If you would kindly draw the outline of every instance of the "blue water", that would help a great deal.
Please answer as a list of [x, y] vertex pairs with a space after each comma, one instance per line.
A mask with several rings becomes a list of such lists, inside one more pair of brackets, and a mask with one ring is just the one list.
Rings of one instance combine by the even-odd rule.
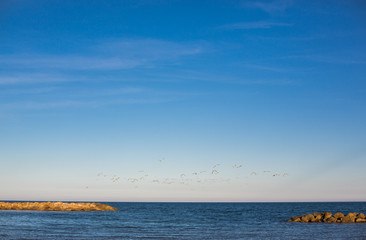
[[366, 202], [350, 203], [128, 203], [115, 202], [107, 204], [119, 208], [119, 212], [51, 212], [29, 211], [0, 211], [0, 239], [366, 239], [366, 224], [336, 224], [314, 223], [292, 223], [286, 222], [290, 217], [315, 212], [361, 212], [366, 213]]

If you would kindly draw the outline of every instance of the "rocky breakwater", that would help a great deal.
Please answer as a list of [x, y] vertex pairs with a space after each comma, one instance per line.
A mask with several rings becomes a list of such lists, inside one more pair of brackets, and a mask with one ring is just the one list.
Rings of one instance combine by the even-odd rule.
[[365, 214], [361, 213], [349, 213], [345, 215], [339, 212], [333, 215], [329, 212], [325, 212], [323, 213], [318, 213], [303, 215], [296, 217], [296, 216], [291, 218], [288, 222], [295, 222], [316, 223], [321, 223], [319, 222], [328, 223], [366, 223], [366, 219]]
[[0, 202], [0, 210], [22, 210], [45, 211], [118, 211], [118, 209], [114, 207], [110, 206], [106, 204], [96, 203], [83, 203], [79, 202], [75, 203], [59, 202]]

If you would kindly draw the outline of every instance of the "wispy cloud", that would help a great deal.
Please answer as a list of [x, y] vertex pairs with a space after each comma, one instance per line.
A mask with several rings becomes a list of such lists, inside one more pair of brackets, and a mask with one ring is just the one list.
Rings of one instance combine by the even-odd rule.
[[[13, 69], [31, 69], [54, 70], [105, 70], [128, 69], [139, 67], [149, 67], [160, 62], [164, 62], [175, 61], [184, 56], [189, 56], [199, 54], [203, 52], [203, 47], [198, 43], [182, 43], [159, 40], [151, 39], [129, 39], [125, 40], [107, 40], [96, 42], [94, 45], [87, 47], [84, 54], [79, 53], [74, 55], [64, 55], [34, 54], [24, 54], [20, 53], [12, 55], [4, 55], [0, 56], [0, 63], [2, 68]], [[3, 79], [0, 83], [11, 82], [17, 81], [14, 79]]]
[[30, 101], [16, 102], [6, 103], [0, 104], [0, 110], [41, 110], [45, 109], [66, 108], [96, 108], [104, 106], [113, 105], [117, 105], [140, 104], [149, 104], [165, 102], [172, 101], [171, 99], [155, 98], [148, 99], [146, 98], [131, 98], [129, 99], [116, 99], [107, 101], [107, 100], [74, 101], [72, 100], [49, 101], [45, 102], [41, 101]]
[[347, 59], [343, 57], [339, 57], [326, 55], [319, 55], [316, 54], [312, 55], [293, 55], [280, 57], [277, 59], [300, 59], [310, 61], [326, 63], [333, 64], [352, 65], [364, 65], [366, 64], [366, 60], [361, 59]]
[[9, 68], [38, 69], [43, 69], [47, 70], [51, 69], [72, 70], [102, 70], [125, 69], [132, 68], [143, 64], [145, 60], [129, 59], [124, 59], [117, 56], [109, 58], [101, 57], [71, 56], [35, 55], [31, 56], [29, 55], [18, 55], [0, 56], [0, 64]]
[[275, 27], [286, 27], [293, 26], [293, 24], [289, 23], [280, 22], [266, 21], [258, 21], [254, 22], [241, 22], [223, 25], [218, 28], [223, 29], [230, 30], [234, 30], [239, 29], [237, 30], [244, 29], [269, 29]]
[[279, 72], [289, 72], [290, 70], [291, 69], [278, 67], [262, 65], [254, 64], [243, 64], [244, 67], [255, 69], [268, 71]]
[[100, 89], [95, 89], [81, 90], [76, 92], [74, 91], [73, 90], [71, 94], [67, 94], [67, 96], [88, 97], [96, 97], [111, 96], [132, 95], [143, 94], [147, 94], [152, 92], [152, 90], [144, 88], [134, 87], [116, 87], [118, 88]]
[[173, 59], [179, 57], [199, 54], [205, 51], [207, 43], [199, 42], [177, 42], [154, 39], [111, 39], [107, 40], [104, 40], [92, 48], [104, 54], [116, 54], [122, 58], [133, 59], [137, 58], [140, 59], [147, 59], [151, 60], [164, 59]]
[[58, 73], [43, 73], [43, 71], [39, 72], [33, 73], [35, 72], [27, 73], [13, 73], [13, 72], [0, 76], [0, 86], [3, 85], [27, 84], [49, 83], [56, 83], [69, 82], [82, 81], [86, 80], [86, 78], [82, 76], [69, 76], [64, 74]]
[[294, 85], [297, 81], [286, 78], [263, 79], [263, 78], [259, 79], [247, 78], [238, 76], [226, 75], [228, 76], [222, 75], [217, 75], [209, 73], [205, 73], [197, 71], [182, 71], [176, 74], [160, 74], [158, 77], [162, 79], [172, 79], [178, 81], [197, 81], [211, 83], [225, 84], [244, 85]]
[[56, 90], [58, 90], [58, 88], [54, 87], [42, 87], [40, 88], [26, 88], [14, 89], [0, 90], [0, 96], [3, 95], [28, 95], [41, 94], [53, 92]]
[[284, 11], [285, 10], [293, 4], [293, 1], [291, 0], [276, 0], [274, 1], [255, 1], [247, 2], [247, 1], [243, 3], [243, 6], [249, 8], [257, 8], [269, 13], [272, 14]]

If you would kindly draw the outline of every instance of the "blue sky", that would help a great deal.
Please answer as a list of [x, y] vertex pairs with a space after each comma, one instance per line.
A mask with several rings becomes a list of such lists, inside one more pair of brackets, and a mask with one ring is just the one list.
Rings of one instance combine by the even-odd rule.
[[160, 1], [1, 1], [0, 6], [0, 181], [1, 200], [76, 200], [99, 201], [364, 201], [366, 196], [364, 189], [366, 162], [366, 56], [365, 2], [359, 1]]

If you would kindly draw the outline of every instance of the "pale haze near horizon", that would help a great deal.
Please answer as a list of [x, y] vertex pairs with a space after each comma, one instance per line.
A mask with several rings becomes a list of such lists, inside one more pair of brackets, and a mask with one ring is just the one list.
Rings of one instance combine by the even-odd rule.
[[137, 201], [219, 202], [274, 201], [365, 201], [366, 137], [366, 53], [365, 3], [361, 1], [213, 1], [209, 3], [197, 1], [77, 1], [41, 1], [3, 1], [0, 6], [0, 200]]

